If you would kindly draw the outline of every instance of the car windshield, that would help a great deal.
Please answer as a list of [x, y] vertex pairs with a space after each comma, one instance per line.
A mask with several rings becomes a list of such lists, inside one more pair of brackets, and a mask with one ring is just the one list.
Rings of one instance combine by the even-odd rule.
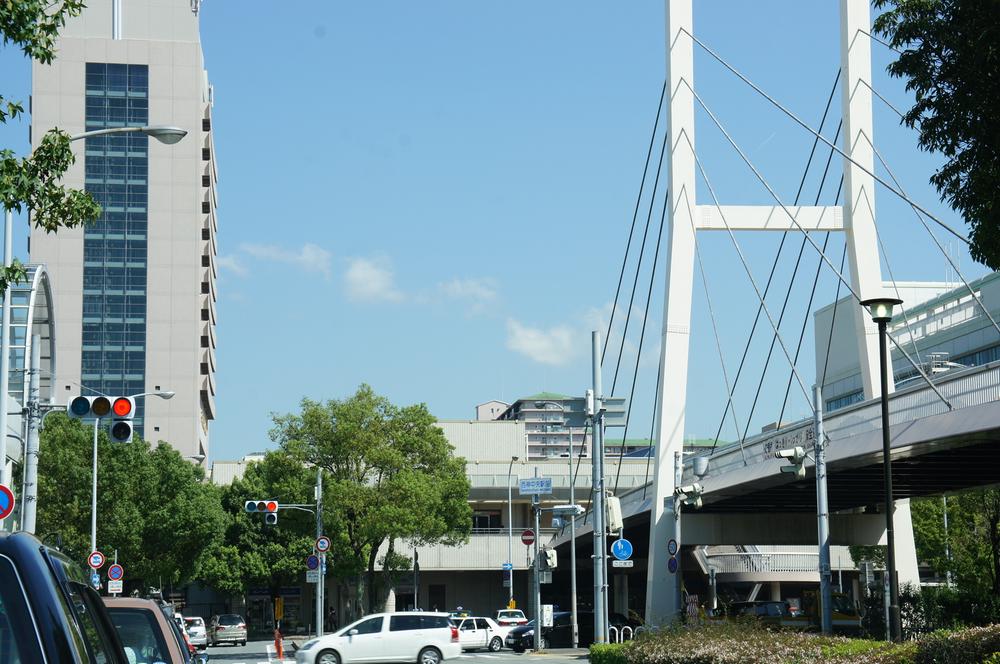
[[233, 614], [228, 614], [220, 616], [219, 621], [219, 625], [237, 625], [243, 622], [241, 616]]
[[128, 655], [130, 650], [129, 662], [140, 664], [171, 661], [171, 656], [156, 618], [150, 610], [134, 608], [109, 607], [108, 612]]

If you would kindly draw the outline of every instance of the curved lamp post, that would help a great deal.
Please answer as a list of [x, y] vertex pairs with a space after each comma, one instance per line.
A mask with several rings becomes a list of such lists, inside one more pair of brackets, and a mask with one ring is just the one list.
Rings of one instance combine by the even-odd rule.
[[902, 303], [901, 299], [884, 297], [864, 300], [859, 303], [867, 308], [879, 331], [879, 355], [881, 390], [881, 411], [885, 504], [887, 547], [887, 572], [889, 576], [890, 595], [889, 618], [891, 640], [901, 641], [901, 624], [898, 581], [896, 570], [893, 513], [893, 497], [888, 399], [887, 325], [893, 319], [893, 307]]

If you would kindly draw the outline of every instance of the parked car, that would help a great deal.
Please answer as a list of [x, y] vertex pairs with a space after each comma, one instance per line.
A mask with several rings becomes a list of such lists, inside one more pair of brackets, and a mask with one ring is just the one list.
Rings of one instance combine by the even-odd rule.
[[468, 617], [472, 616], [472, 612], [458, 607], [458, 608], [448, 613], [450, 619], [459, 619]]
[[234, 645], [246, 645], [247, 639], [247, 627], [244, 618], [237, 614], [220, 614], [212, 617], [208, 630], [209, 645], [215, 646], [222, 642], [228, 642]]
[[197, 647], [207, 647], [208, 643], [207, 636], [207, 632], [204, 620], [200, 617], [184, 617], [185, 628], [191, 643]]
[[158, 603], [152, 600], [126, 597], [104, 597], [103, 600], [113, 623], [118, 632], [130, 662], [163, 662], [167, 664], [187, 664], [192, 661], [189, 649], [176, 633], [176, 624], [166, 616]]
[[30, 533], [0, 533], [0, 659], [4, 662], [74, 662], [112, 664], [129, 664], [120, 638], [99, 596], [88, 584], [83, 569], [57, 550], [47, 547]]
[[515, 626], [527, 624], [528, 620], [521, 609], [502, 609], [497, 611], [494, 619], [500, 626]]
[[[540, 646], [542, 650], [554, 647], [572, 647], [572, 613], [567, 611], [560, 611], [553, 614], [553, 625], [549, 627], [543, 627], [541, 633]], [[523, 652], [534, 648], [534, 637], [535, 621], [533, 620], [526, 624], [512, 628], [505, 639], [505, 644], [516, 652]], [[578, 612], [577, 619], [578, 646], [587, 647], [594, 641], [593, 628], [593, 612]]]
[[369, 615], [343, 628], [336, 633], [307, 641], [296, 653], [296, 664], [351, 664], [355, 662], [399, 662], [423, 664], [439, 664], [444, 660], [458, 657], [461, 653], [459, 631], [450, 621], [448, 613], [414, 612], [410, 611]]
[[485, 617], [469, 617], [460, 619], [452, 619], [452, 624], [458, 628], [460, 644], [463, 650], [488, 649], [493, 652], [497, 652], [503, 648], [505, 638], [511, 627], [500, 626], [493, 619]]

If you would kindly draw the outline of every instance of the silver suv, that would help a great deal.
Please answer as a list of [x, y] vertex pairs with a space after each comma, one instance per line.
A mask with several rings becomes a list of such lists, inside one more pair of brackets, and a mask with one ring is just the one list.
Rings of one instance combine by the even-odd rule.
[[213, 646], [217, 645], [222, 642], [229, 642], [233, 644], [246, 645], [247, 639], [247, 627], [243, 617], [237, 614], [220, 614], [212, 617], [208, 631], [208, 636], [209, 644]]

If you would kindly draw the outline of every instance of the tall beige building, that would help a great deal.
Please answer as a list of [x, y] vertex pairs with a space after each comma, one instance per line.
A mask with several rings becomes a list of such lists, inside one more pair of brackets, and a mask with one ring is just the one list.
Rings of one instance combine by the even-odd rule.
[[102, 218], [84, 229], [64, 230], [51, 236], [32, 228], [29, 249], [32, 262], [46, 264], [52, 279], [58, 364], [53, 389], [57, 403], [91, 390], [113, 396], [172, 390], [177, 395], [169, 401], [153, 397], [138, 399], [136, 430], [151, 441], [166, 440], [186, 456], [208, 455], [210, 422], [215, 416], [216, 230], [216, 173], [212, 133], [212, 91], [204, 66], [199, 34], [199, 0], [90, 0], [81, 17], [69, 20], [59, 39], [57, 57], [51, 65], [33, 65], [32, 142], [35, 147], [45, 131], [56, 126], [72, 134], [105, 128], [171, 125], [188, 131], [178, 144], [165, 145], [139, 132], [86, 138], [73, 144], [78, 158], [65, 183], [89, 190], [103, 207]]

